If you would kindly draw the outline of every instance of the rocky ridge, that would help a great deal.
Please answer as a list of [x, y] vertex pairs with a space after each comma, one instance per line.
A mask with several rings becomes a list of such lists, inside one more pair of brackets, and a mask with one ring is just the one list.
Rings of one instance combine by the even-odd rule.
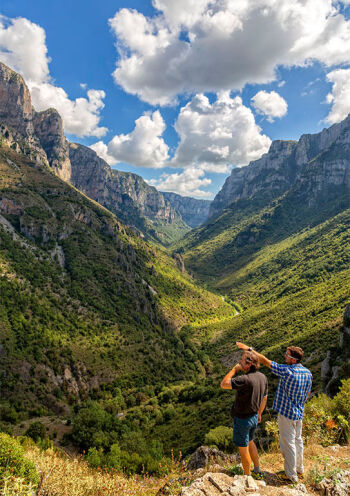
[[350, 188], [350, 115], [345, 120], [326, 129], [319, 133], [302, 135], [299, 141], [287, 141], [279, 140], [273, 141], [268, 152], [259, 159], [252, 162], [246, 167], [234, 168], [226, 180], [222, 189], [216, 196], [210, 207], [209, 217], [218, 216], [223, 210], [238, 200], [248, 199], [261, 195], [268, 199], [276, 197], [293, 188], [298, 188], [305, 194], [309, 196], [309, 204], [313, 202], [316, 195], [325, 190], [329, 194], [333, 187], [341, 187]]
[[[32, 105], [30, 93], [22, 77], [0, 61], [0, 138], [8, 146], [39, 164], [49, 166], [57, 176], [76, 187], [93, 199], [114, 212], [128, 225], [137, 229], [140, 233], [162, 242], [173, 235], [177, 239], [190, 229], [181, 216], [189, 217], [183, 204], [180, 213], [164, 195], [149, 185], [138, 175], [114, 170], [92, 150], [82, 145], [68, 142], [64, 134], [62, 119], [55, 109], [49, 109], [42, 112], [36, 112]], [[201, 201], [187, 198], [186, 205], [190, 199], [190, 216], [192, 219], [198, 201], [197, 211], [202, 209]]]
[[175, 193], [169, 192], [161, 192], [165, 198], [171, 205], [175, 210], [181, 214], [182, 218], [189, 226], [193, 228], [197, 227], [205, 222], [208, 218], [211, 201], [207, 200], [202, 200], [196, 199], [189, 197], [184, 197]]
[[143, 221], [144, 217], [151, 221], [164, 222], [165, 226], [170, 226], [178, 222], [184, 231], [188, 230], [187, 226], [183, 223], [181, 217], [164, 197], [156, 188], [150, 186], [138, 175], [113, 169], [91, 149], [76, 143], [69, 143], [69, 157], [71, 165], [71, 173], [70, 182], [76, 187], [90, 197], [118, 215], [126, 224], [133, 225], [140, 230], [147, 233], [147, 229]]

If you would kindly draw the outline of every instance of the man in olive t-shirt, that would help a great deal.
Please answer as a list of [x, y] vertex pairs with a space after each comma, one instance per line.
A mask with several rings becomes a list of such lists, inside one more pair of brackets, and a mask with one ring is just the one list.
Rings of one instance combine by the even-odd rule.
[[[240, 362], [234, 366], [232, 370], [225, 376], [221, 383], [221, 388], [226, 389], [236, 389], [236, 398], [232, 408], [233, 424], [233, 439], [234, 443], [239, 449], [245, 476], [251, 474], [251, 461], [253, 461], [255, 474], [260, 472], [258, 453], [256, 446], [253, 440], [254, 433], [261, 418], [262, 413], [266, 405], [268, 388], [266, 376], [258, 371], [259, 365], [259, 359], [253, 352], [245, 351], [242, 355]], [[246, 374], [234, 377], [238, 371], [242, 371]]]

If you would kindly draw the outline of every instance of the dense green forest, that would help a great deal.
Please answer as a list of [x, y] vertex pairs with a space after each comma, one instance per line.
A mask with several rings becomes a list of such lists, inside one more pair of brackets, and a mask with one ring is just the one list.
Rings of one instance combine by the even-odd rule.
[[[148, 244], [126, 228], [109, 212], [57, 178], [50, 170], [33, 165], [23, 157], [3, 147], [1, 151], [1, 184], [3, 213], [1, 228], [1, 321], [2, 355], [1, 368], [6, 379], [1, 382], [2, 398], [10, 400], [19, 417], [29, 414], [66, 411], [66, 404], [74, 404], [105, 384], [115, 382], [124, 387], [195, 378], [205, 374], [205, 366], [210, 367], [210, 360], [182, 329], [187, 324], [209, 323], [234, 314], [236, 310], [218, 296], [195, 285], [192, 278], [178, 269], [176, 261], [160, 249]], [[74, 376], [71, 381], [63, 379], [64, 374]]]

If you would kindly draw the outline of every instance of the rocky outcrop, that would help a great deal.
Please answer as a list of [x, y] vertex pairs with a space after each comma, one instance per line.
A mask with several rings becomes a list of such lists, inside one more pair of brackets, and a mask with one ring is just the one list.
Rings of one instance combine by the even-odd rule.
[[182, 218], [190, 227], [194, 228], [199, 226], [205, 222], [208, 218], [211, 201], [207, 200], [201, 200], [189, 197], [184, 197], [175, 193], [169, 192], [161, 192], [165, 198], [176, 211], [180, 214]]
[[32, 106], [30, 93], [22, 77], [4, 64], [0, 62], [0, 121], [5, 121], [7, 125], [11, 127], [24, 137], [34, 136], [33, 117], [34, 110]]
[[69, 146], [64, 134], [62, 118], [55, 109], [49, 109], [42, 112], [34, 113], [33, 121], [35, 133], [39, 140], [41, 145], [47, 156], [50, 166], [57, 176], [68, 182], [71, 180], [71, 166], [69, 156]]
[[259, 159], [250, 163], [247, 167], [235, 168], [226, 180], [224, 185], [211, 204], [209, 216], [217, 216], [226, 208], [238, 200], [251, 199], [258, 195], [267, 199], [275, 197], [293, 188], [299, 188], [310, 205], [320, 193], [325, 192], [332, 194], [332, 190], [342, 188], [350, 190], [350, 115], [345, 120], [317, 134], [312, 135], [308, 134], [301, 137], [299, 141], [273, 141], [268, 152]]
[[36, 163], [48, 164], [59, 177], [66, 181], [70, 181], [71, 174], [67, 140], [65, 138], [62, 119], [55, 109], [51, 109], [41, 112], [36, 112], [32, 106], [30, 93], [22, 77], [18, 74], [0, 62], [0, 133], [7, 145], [16, 151], [25, 155]]
[[22, 77], [4, 64], [0, 62], [0, 140], [15, 151], [26, 156], [35, 163], [47, 165], [48, 163], [46, 155], [41, 146], [34, 129], [33, 119], [35, 112], [32, 106], [30, 93]]
[[338, 392], [342, 379], [349, 377], [350, 369], [350, 304], [348, 304], [345, 309], [343, 320], [343, 325], [340, 329], [339, 345], [334, 347], [328, 351], [326, 358], [323, 361], [321, 367], [321, 378], [324, 385], [324, 392], [329, 395], [332, 396]]
[[237, 463], [238, 459], [235, 455], [228, 455], [221, 451], [215, 448], [206, 446], [200, 446], [191, 456], [189, 460], [187, 466], [189, 470], [195, 470], [206, 467], [211, 464], [215, 463], [216, 464], [224, 462], [229, 463]]
[[343, 470], [327, 478], [323, 479], [320, 483], [317, 484], [316, 488], [320, 493], [321, 496], [348, 496], [350, 493], [350, 471]]
[[273, 494], [277, 496], [306, 496], [308, 493], [306, 488], [303, 484], [299, 484], [294, 488], [270, 486], [264, 481], [255, 481], [251, 476], [237, 475], [233, 477], [223, 473], [211, 472], [207, 472], [204, 476], [197, 479], [188, 487], [183, 487], [179, 496], [244, 496], [248, 495], [253, 496], [263, 496]]

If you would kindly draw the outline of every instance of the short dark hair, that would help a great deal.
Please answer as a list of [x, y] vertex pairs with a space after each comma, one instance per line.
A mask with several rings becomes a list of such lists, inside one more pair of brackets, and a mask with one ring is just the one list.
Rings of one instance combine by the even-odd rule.
[[258, 356], [253, 352], [249, 351], [244, 351], [242, 355], [242, 360], [243, 358], [247, 361], [246, 362], [251, 364], [250, 368], [250, 372], [254, 372], [258, 370], [260, 368], [260, 364]]
[[287, 349], [288, 354], [292, 357], [296, 359], [298, 363], [301, 361], [304, 355], [304, 354], [303, 350], [299, 347], [295, 346], [289, 346]]

